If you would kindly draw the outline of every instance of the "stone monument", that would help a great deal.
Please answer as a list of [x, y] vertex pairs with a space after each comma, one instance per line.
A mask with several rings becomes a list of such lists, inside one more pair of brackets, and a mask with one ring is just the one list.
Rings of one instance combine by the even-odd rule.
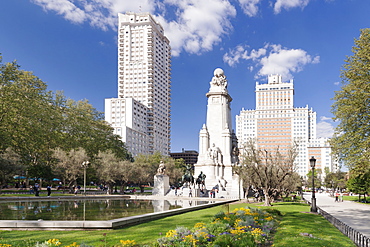
[[231, 111], [230, 104], [232, 99], [228, 92], [227, 88], [228, 84], [223, 70], [219, 68], [214, 70], [214, 75], [210, 83], [209, 91], [206, 95], [208, 99], [206, 122], [201, 129], [199, 135], [199, 154], [197, 163], [195, 165], [194, 175], [197, 176], [202, 173], [206, 175], [203, 186], [209, 191], [216, 191], [216, 197], [235, 198], [240, 198], [243, 192], [242, 183], [238, 175], [233, 173], [233, 166], [238, 166], [238, 142], [235, 134], [232, 128]]
[[165, 170], [166, 168], [163, 162], [164, 161], [161, 161], [157, 170], [157, 174], [154, 177], [154, 185], [152, 193], [153, 195], [164, 196], [170, 191], [169, 181], [169, 177], [166, 175], [165, 174]]

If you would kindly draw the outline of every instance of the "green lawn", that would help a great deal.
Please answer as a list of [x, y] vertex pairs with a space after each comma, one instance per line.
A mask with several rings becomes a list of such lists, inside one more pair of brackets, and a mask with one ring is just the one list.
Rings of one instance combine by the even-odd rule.
[[[157, 238], [165, 234], [169, 230], [174, 229], [178, 226], [193, 227], [196, 222], [208, 222], [213, 215], [222, 210], [225, 211], [247, 206], [258, 206], [255, 204], [238, 203], [227, 206], [220, 206], [165, 218], [138, 225], [116, 230], [76, 231], [0, 231], [0, 243], [7, 244], [18, 247], [29, 246], [37, 241], [41, 242], [53, 238], [58, 238], [62, 243], [61, 247], [76, 242], [79, 244], [83, 243], [95, 246], [111, 246], [118, 245], [120, 240], [135, 240], [140, 244], [146, 244], [155, 243]], [[283, 203], [275, 203], [272, 208], [280, 210], [283, 215], [280, 219], [280, 225], [275, 234], [273, 246], [293, 246], [306, 247], [317, 246], [334, 246], [338, 247], [347, 246], [355, 246], [350, 240], [341, 233], [321, 216], [309, 213], [309, 206], [305, 204], [289, 202]], [[311, 233], [313, 237], [305, 236]]]
[[[356, 196], [343, 196], [343, 200], [353, 201], [356, 202], [360, 203], [364, 203], [363, 200], [364, 202], [364, 197], [365, 196], [361, 195], [361, 202], [359, 202], [359, 197], [358, 195]], [[370, 197], [366, 197], [367, 204], [368, 203], [370, 203]]]
[[344, 235], [327, 221], [327, 220], [320, 215], [309, 213], [310, 209], [309, 205], [298, 203], [277, 203], [273, 206], [282, 212], [283, 216], [278, 229], [274, 237], [274, 247], [290, 246], [309, 247], [313, 246], [318, 247], [328, 247], [332, 246], [334, 247], [355, 246], [351, 240]]

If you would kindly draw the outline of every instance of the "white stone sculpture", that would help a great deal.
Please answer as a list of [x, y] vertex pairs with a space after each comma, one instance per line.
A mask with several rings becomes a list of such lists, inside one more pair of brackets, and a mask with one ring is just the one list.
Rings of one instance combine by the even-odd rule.
[[210, 84], [210, 91], [213, 91], [218, 89], [222, 91], [226, 90], [227, 88], [227, 82], [226, 77], [223, 70], [219, 68], [218, 68], [214, 70], [214, 76], [211, 81]]

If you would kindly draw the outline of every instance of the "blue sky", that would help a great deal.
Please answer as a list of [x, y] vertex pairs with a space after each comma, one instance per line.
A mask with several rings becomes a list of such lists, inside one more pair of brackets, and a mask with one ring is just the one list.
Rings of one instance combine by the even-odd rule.
[[206, 118], [207, 93], [214, 69], [219, 67], [223, 69], [228, 79], [228, 90], [233, 100], [231, 104], [233, 119], [243, 109], [255, 109], [255, 81], [265, 82], [268, 74], [277, 73], [283, 75], [283, 82], [294, 78], [295, 96], [294, 107], [303, 107], [307, 105], [317, 112], [318, 137], [330, 137], [336, 124], [331, 121], [331, 106], [335, 91], [340, 89], [340, 71], [346, 57], [352, 54], [351, 49], [361, 29], [370, 27], [370, 1], [364, 0], [134, 0], [0, 0], [0, 49], [5, 63], [17, 60], [22, 69], [31, 71], [48, 84], [50, 91], [62, 90], [66, 96], [75, 100], [88, 99], [91, 104], [100, 111], [104, 111], [104, 98], [117, 97], [117, 44], [116, 39], [117, 13], [124, 13], [128, 11], [152, 13], [163, 26], [172, 46], [172, 151], [191, 150], [198, 150], [198, 134]]

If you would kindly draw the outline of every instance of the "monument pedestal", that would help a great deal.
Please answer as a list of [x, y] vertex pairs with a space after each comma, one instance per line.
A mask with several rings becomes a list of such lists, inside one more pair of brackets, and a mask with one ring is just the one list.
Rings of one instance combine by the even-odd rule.
[[154, 178], [154, 185], [152, 193], [154, 195], [164, 196], [168, 193], [170, 189], [169, 182], [169, 177], [166, 175], [155, 175]]
[[242, 182], [238, 177], [233, 175], [233, 166], [237, 166], [239, 158], [238, 141], [232, 128], [231, 107], [231, 103], [232, 99], [227, 90], [228, 83], [225, 75], [222, 69], [218, 68], [214, 70], [214, 75], [210, 83], [209, 92], [205, 95], [208, 99], [206, 122], [202, 127], [199, 133], [199, 151], [198, 160], [194, 167], [194, 173], [197, 177], [201, 172], [207, 176], [204, 179], [206, 190], [216, 197], [233, 198], [239, 198], [242, 190]]

